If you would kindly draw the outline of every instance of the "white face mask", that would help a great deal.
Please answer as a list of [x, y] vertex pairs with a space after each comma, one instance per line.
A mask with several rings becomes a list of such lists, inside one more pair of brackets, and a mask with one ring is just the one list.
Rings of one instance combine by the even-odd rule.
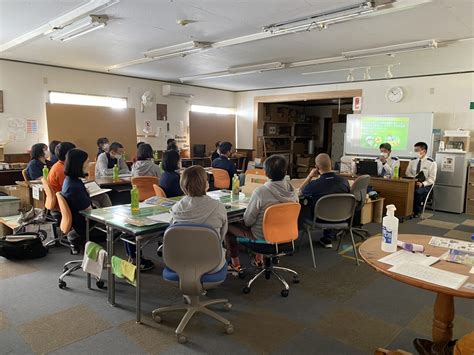
[[50, 150], [45, 150], [44, 153], [45, 153], [45, 157], [46, 159], [50, 159], [51, 155], [49, 151]]
[[422, 159], [424, 156], [424, 154], [420, 152], [418, 154], [418, 158]]
[[384, 152], [383, 151], [380, 155], [382, 156], [380, 157], [388, 158], [389, 154]]
[[113, 156], [113, 157], [118, 160], [122, 159], [122, 155], [120, 154], [116, 155]]
[[107, 143], [102, 145], [102, 149], [105, 151], [108, 151], [109, 149], [109, 144]]

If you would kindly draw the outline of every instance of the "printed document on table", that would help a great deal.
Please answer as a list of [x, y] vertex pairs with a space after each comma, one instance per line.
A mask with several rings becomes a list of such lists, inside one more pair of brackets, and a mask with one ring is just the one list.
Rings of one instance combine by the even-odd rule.
[[439, 269], [429, 266], [412, 263], [402, 263], [390, 268], [389, 271], [423, 281], [449, 288], [458, 289], [467, 281], [469, 277], [459, 274]]
[[147, 217], [150, 219], [157, 222], [162, 223], [170, 223], [172, 218], [172, 215], [169, 213], [163, 213], [155, 215], [154, 215]]
[[439, 237], [435, 237], [433, 236], [430, 241], [429, 244], [433, 246], [440, 247], [441, 247], [463, 251], [471, 253], [474, 253], [474, 242], [470, 242], [461, 240], [447, 238]]
[[390, 254], [378, 260], [383, 263], [394, 266], [403, 263], [410, 262], [422, 265], [428, 266], [433, 264], [437, 262], [439, 258], [431, 256], [426, 255], [421, 253], [415, 253], [405, 250], [400, 250], [400, 251]]

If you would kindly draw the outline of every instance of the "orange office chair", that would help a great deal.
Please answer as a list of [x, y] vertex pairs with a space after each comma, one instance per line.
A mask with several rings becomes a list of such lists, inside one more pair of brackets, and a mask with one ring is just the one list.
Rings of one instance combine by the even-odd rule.
[[259, 240], [252, 240], [245, 238], [237, 238], [238, 242], [256, 253], [261, 253], [264, 257], [264, 265], [240, 270], [239, 278], [245, 278], [247, 269], [257, 269], [257, 272], [242, 290], [247, 294], [251, 291], [251, 285], [260, 277], [264, 275], [267, 280], [272, 274], [277, 277], [284, 287], [281, 293], [281, 297], [287, 297], [289, 293], [289, 286], [285, 279], [280, 276], [276, 271], [284, 271], [293, 274], [293, 283], [299, 283], [299, 276], [295, 270], [274, 265], [274, 260], [280, 256], [287, 255], [291, 255], [294, 251], [294, 242], [298, 237], [298, 218], [301, 207], [300, 203], [293, 202], [277, 204], [269, 207], [265, 210], [263, 221], [263, 232], [265, 241]]
[[28, 181], [30, 180], [27, 174], [27, 169], [23, 169], [22, 172], [22, 174], [24, 181]]
[[153, 196], [155, 196], [155, 191], [152, 185], [156, 185], [160, 182], [159, 181], [158, 177], [154, 176], [138, 176], [136, 177], [132, 177], [131, 180], [131, 184], [137, 186], [139, 193], [139, 198], [140, 202], [144, 201], [149, 198]]
[[60, 244], [64, 246], [68, 246], [70, 244], [64, 241], [61, 234], [58, 230], [58, 225], [61, 219], [61, 216], [59, 212], [59, 208], [56, 196], [47, 179], [41, 178], [42, 183], [46, 198], [45, 197], [46, 220], [53, 222], [53, 230], [55, 238], [47, 243], [45, 246], [51, 246]]
[[88, 171], [88, 178], [91, 180], [95, 179], [95, 174], [96, 162], [89, 162]]
[[153, 187], [155, 194], [155, 196], [166, 198], [167, 197], [165, 192], [159, 185], [155, 184], [154, 183]]
[[265, 173], [264, 169], [248, 169], [245, 171], [245, 175], [249, 174], [258, 175], [264, 175], [265, 177]]
[[225, 169], [212, 168], [212, 172], [214, 181], [214, 188], [217, 189], [229, 189], [230, 185], [230, 178], [228, 173]]

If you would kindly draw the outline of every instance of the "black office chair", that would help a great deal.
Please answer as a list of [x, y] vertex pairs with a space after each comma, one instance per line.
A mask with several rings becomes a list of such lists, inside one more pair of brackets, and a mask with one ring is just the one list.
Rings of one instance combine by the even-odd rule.
[[368, 231], [362, 228], [362, 224], [360, 223], [360, 215], [362, 210], [365, 205], [366, 197], [369, 183], [370, 179], [370, 175], [362, 175], [357, 178], [354, 182], [351, 188], [351, 193], [355, 196], [356, 200], [356, 205], [355, 212], [359, 217], [355, 220], [356, 224], [357, 222], [356, 227], [351, 228], [353, 232], [364, 240], [368, 237], [369, 233]]

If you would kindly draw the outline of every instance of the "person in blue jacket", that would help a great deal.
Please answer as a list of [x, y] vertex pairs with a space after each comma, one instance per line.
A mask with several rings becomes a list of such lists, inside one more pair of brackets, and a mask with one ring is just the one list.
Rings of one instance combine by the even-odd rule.
[[230, 183], [229, 189], [232, 189], [232, 180], [234, 176], [237, 172], [237, 168], [233, 162], [228, 159], [231, 155], [232, 145], [230, 142], [222, 142], [219, 146], [218, 151], [220, 156], [212, 161], [212, 167], [225, 170], [229, 173]]
[[31, 154], [31, 159], [27, 166], [26, 170], [26, 174], [29, 180], [35, 180], [41, 178], [43, 174], [43, 169], [47, 164], [47, 160], [49, 156], [48, 146], [43, 143], [37, 143], [32, 146], [30, 156]]
[[180, 157], [178, 152], [174, 150], [169, 150], [164, 153], [162, 162], [164, 171], [160, 178], [160, 186], [165, 192], [167, 197], [172, 197], [179, 196], [183, 195], [180, 185], [180, 176], [178, 172], [179, 166]]

